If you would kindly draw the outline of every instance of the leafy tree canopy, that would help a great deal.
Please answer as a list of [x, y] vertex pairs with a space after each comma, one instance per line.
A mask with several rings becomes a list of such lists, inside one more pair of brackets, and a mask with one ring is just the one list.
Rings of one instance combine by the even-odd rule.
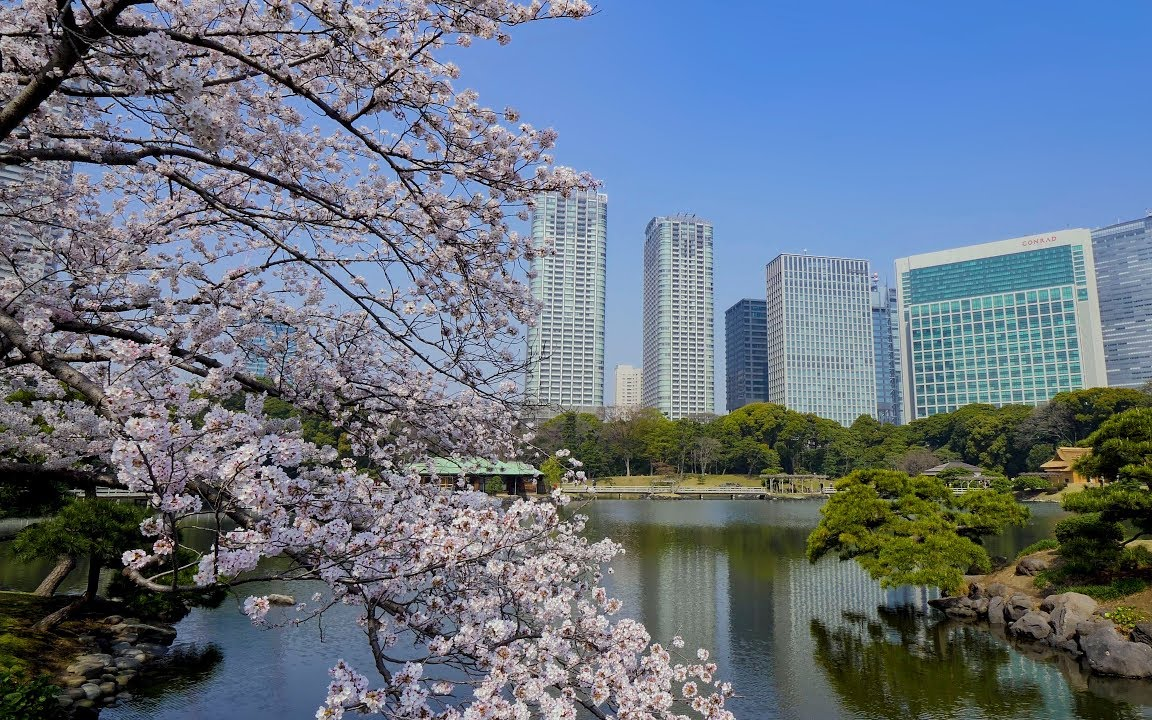
[[139, 524], [149, 513], [143, 508], [130, 504], [101, 499], [79, 498], [64, 506], [59, 513], [47, 520], [28, 527], [21, 531], [14, 542], [14, 548], [19, 556], [26, 559], [43, 558], [52, 559], [65, 554], [77, 558], [95, 556], [102, 564], [119, 564], [123, 552], [139, 546], [141, 541]]
[[1107, 480], [1116, 480], [1126, 466], [1143, 466], [1152, 465], [1152, 408], [1135, 408], [1120, 413], [1103, 422], [1086, 440], [1085, 444], [1092, 448], [1092, 453], [1080, 459], [1076, 464], [1077, 469], [1088, 477], [1101, 477]]
[[975, 490], [957, 497], [940, 479], [924, 476], [910, 477], [905, 473], [887, 470], [858, 470], [837, 482], [837, 491], [821, 510], [821, 522], [808, 538], [807, 555], [812, 563], [829, 553], [835, 553], [842, 559], [854, 559], [886, 588], [907, 585], [939, 587], [950, 591], [962, 587], [964, 574], [974, 567], [986, 572], [990, 566], [988, 554], [980, 543], [980, 537], [998, 533], [1010, 525], [1023, 525], [1029, 512], [1010, 495], [989, 490]]

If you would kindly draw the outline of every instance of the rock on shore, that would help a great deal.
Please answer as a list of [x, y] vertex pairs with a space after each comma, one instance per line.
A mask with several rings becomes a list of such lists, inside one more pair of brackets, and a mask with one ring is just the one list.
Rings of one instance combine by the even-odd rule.
[[943, 597], [929, 602], [952, 618], [963, 620], [984, 619], [994, 625], [1006, 625], [1007, 633], [1022, 639], [1044, 643], [1083, 659], [1084, 664], [1096, 674], [1134, 678], [1152, 678], [1152, 623], [1139, 625], [1129, 636], [1122, 635], [1111, 621], [1101, 617], [1097, 601], [1080, 593], [1051, 594], [1037, 603], [1036, 599], [1023, 593], [1013, 591], [998, 583], [984, 587], [974, 582], [965, 597]]
[[176, 630], [168, 625], [156, 623], [143, 623], [134, 619], [126, 620], [119, 616], [109, 616], [103, 620], [88, 638], [92, 645], [106, 651], [89, 653], [78, 657], [68, 666], [59, 681], [63, 691], [58, 697], [61, 707], [80, 712], [114, 704], [131, 698], [128, 688], [133, 685], [140, 671], [147, 665], [168, 652], [168, 647], [176, 637]]

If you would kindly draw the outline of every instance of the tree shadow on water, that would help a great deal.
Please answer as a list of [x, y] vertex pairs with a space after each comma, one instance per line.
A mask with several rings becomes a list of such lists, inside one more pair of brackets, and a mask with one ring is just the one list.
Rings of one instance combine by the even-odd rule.
[[846, 707], [863, 717], [892, 719], [962, 717], [975, 707], [986, 717], [1032, 717], [1042, 704], [1042, 693], [1034, 683], [1024, 679], [1014, 681], [1000, 672], [1012, 659], [1009, 651], [989, 636], [973, 628], [937, 623], [911, 613], [882, 610], [878, 620], [857, 615], [845, 617], [841, 625], [832, 627], [814, 618], [809, 629], [815, 644], [815, 659]]
[[144, 698], [159, 698], [170, 693], [185, 693], [210, 680], [216, 673], [224, 657], [223, 653], [217, 645], [211, 643], [206, 645], [190, 644], [173, 646], [168, 653], [145, 671], [135, 693]]

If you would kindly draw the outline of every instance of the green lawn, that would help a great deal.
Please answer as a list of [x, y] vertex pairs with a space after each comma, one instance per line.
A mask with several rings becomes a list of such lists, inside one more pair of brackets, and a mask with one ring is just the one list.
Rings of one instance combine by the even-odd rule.
[[79, 649], [68, 622], [58, 628], [56, 632], [32, 632], [31, 627], [35, 622], [74, 599], [66, 596], [43, 598], [22, 593], [0, 592], [0, 669], [33, 675], [56, 670], [61, 663], [67, 664]]

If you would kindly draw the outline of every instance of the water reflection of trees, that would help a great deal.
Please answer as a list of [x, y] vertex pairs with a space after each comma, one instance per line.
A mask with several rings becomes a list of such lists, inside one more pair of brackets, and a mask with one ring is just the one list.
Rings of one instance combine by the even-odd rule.
[[912, 614], [881, 610], [877, 620], [859, 616], [846, 616], [842, 623], [833, 628], [814, 618], [809, 628], [815, 645], [815, 660], [847, 707], [864, 716], [905, 720], [909, 718], [956, 717], [964, 708], [978, 708], [990, 717], [1011, 716], [1036, 707], [1042, 699], [1038, 688], [1004, 680], [999, 670], [1010, 662], [1010, 652], [992, 638], [971, 628], [934, 624]]
[[136, 691], [145, 698], [158, 698], [166, 694], [185, 694], [210, 680], [219, 670], [224, 656], [222, 651], [215, 643], [201, 644], [176, 645], [159, 661], [148, 668], [141, 678], [142, 682]]
[[701, 525], [695, 526], [638, 523], [631, 525], [605, 525], [597, 528], [606, 536], [623, 543], [642, 558], [657, 558], [668, 552], [678, 552], [685, 548], [714, 550], [726, 556], [731, 567], [755, 578], [771, 579], [777, 576], [779, 562], [803, 557], [808, 529], [803, 527], [780, 526], [765, 524], [745, 524], [722, 526]]

